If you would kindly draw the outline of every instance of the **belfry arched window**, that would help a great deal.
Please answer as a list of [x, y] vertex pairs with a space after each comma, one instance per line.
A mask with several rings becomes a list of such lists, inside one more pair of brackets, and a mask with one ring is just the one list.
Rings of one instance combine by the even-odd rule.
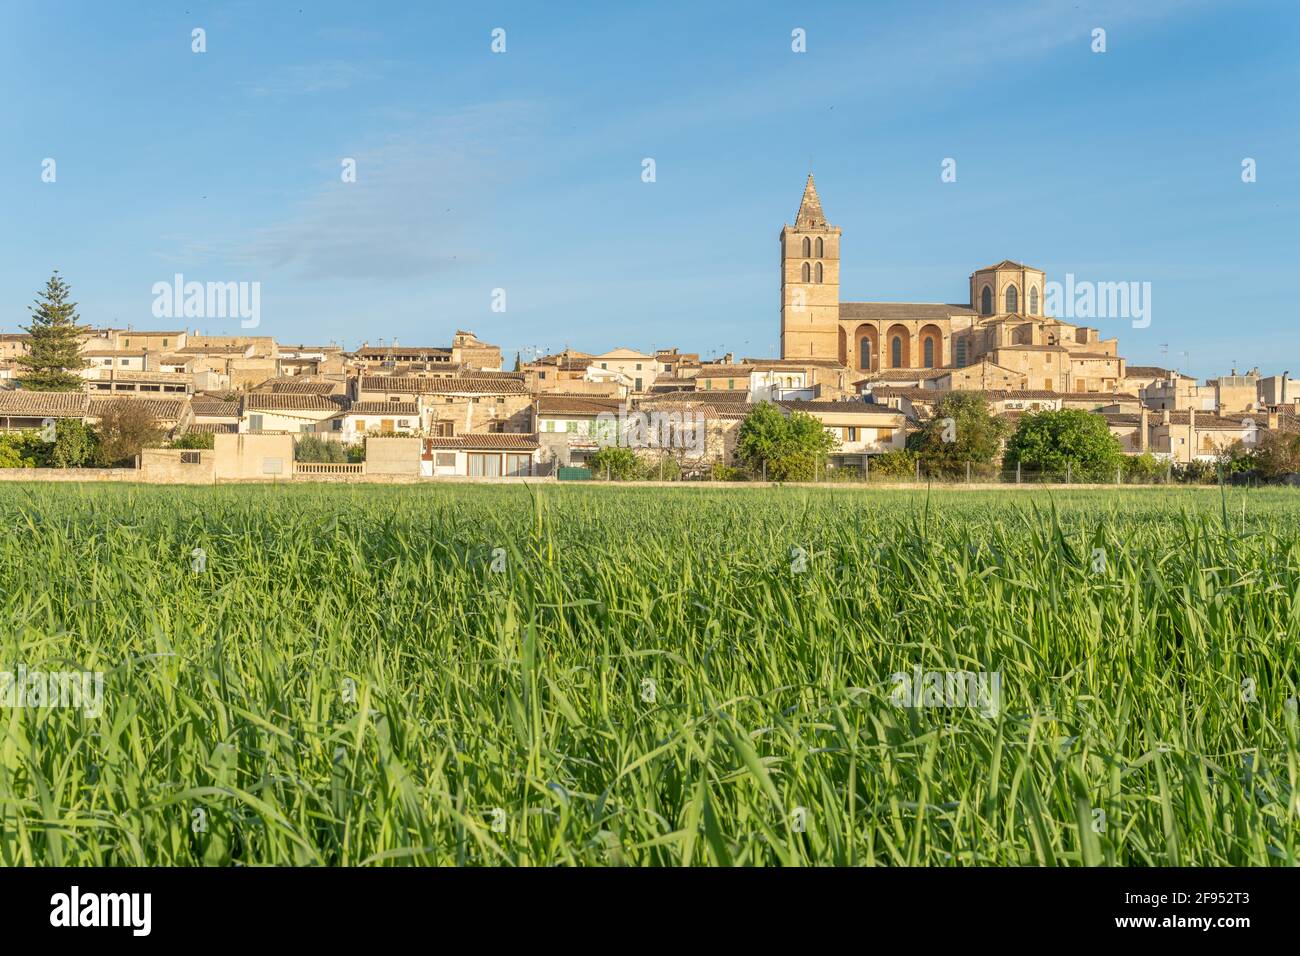
[[816, 257], [821, 258], [824, 253], [823, 238], [818, 237], [815, 244], [815, 253]]
[[981, 303], [981, 313], [985, 315], [992, 315], [993, 305], [993, 300], [991, 288], [987, 286], [982, 290]]
[[1033, 287], [1030, 291], [1029, 296], [1029, 311], [1031, 315], [1039, 315], [1039, 295], [1037, 287]]
[[1016, 313], [1018, 310], [1018, 288], [1014, 285], [1009, 285], [1006, 291], [1005, 298], [1005, 311], [1008, 313]]
[[815, 279], [816, 283], [823, 283], [823, 266], [820, 261], [815, 264]]
[[807, 258], [811, 257], [811, 242], [810, 238], [804, 236], [802, 243], [803, 258]]
[[898, 368], [902, 366], [902, 341], [901, 337], [896, 335], [891, 339], [891, 367]]
[[806, 283], [810, 282], [811, 272], [811, 268], [809, 262], [804, 262], [802, 265], [802, 281]]

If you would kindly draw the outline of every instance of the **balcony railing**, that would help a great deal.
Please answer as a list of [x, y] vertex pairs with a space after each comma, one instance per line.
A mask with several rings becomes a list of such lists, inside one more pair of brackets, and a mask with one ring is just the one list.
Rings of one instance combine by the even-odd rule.
[[364, 463], [343, 463], [295, 462], [294, 467], [295, 474], [314, 475], [333, 475], [362, 474], [364, 470]]

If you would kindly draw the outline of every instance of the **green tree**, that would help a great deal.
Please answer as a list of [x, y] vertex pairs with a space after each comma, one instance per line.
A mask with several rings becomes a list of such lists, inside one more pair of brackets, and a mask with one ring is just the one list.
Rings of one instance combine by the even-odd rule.
[[609, 445], [602, 447], [586, 461], [586, 466], [595, 477], [603, 479], [608, 475], [610, 480], [621, 481], [635, 480], [641, 477], [644, 469], [635, 452], [628, 447]]
[[55, 439], [49, 448], [47, 457], [49, 466], [57, 468], [68, 468], [81, 467], [94, 460], [96, 448], [96, 436], [93, 430], [77, 419], [60, 419], [56, 424]]
[[753, 475], [762, 476], [765, 464], [767, 479], [781, 481], [811, 480], [824, 467], [827, 456], [836, 444], [836, 440], [815, 417], [796, 410], [785, 416], [773, 403], [761, 402], [752, 408], [740, 425], [735, 453], [738, 459], [745, 464]]
[[1123, 458], [1121, 447], [1102, 416], [1076, 409], [1063, 409], [1027, 414], [1021, 419], [1017, 430], [1008, 441], [1004, 461], [1009, 465], [1019, 464], [1026, 469], [1039, 471], [1054, 477], [1066, 477], [1068, 467], [1072, 480], [1087, 482], [1113, 481]]
[[32, 324], [23, 328], [31, 334], [29, 354], [16, 356], [17, 364], [29, 370], [17, 378], [23, 388], [34, 391], [79, 391], [85, 383], [75, 372], [85, 367], [78, 336], [82, 331], [75, 303], [69, 301], [70, 288], [56, 270], [36, 300], [36, 305], [27, 307], [33, 314]]
[[190, 431], [172, 441], [169, 446], [175, 449], [213, 449], [215, 442], [215, 434], [209, 431], [205, 432]]
[[1006, 421], [993, 415], [987, 402], [979, 394], [956, 391], [944, 396], [938, 403], [933, 417], [908, 439], [907, 447], [920, 461], [923, 472], [928, 476], [955, 478], [965, 476], [968, 462], [984, 474], [990, 473], [1008, 429]]
[[122, 398], [118, 398], [107, 405], [100, 418], [95, 459], [102, 467], [112, 467], [131, 464], [142, 448], [156, 444], [162, 436], [162, 429], [144, 401]]
[[1253, 458], [1256, 467], [1263, 478], [1272, 480], [1291, 474], [1300, 473], [1300, 434], [1272, 430], [1266, 431], [1261, 430]]
[[0, 468], [33, 468], [38, 466], [38, 461], [46, 443], [41, 442], [38, 432], [28, 431], [26, 432], [12, 432], [0, 434]]

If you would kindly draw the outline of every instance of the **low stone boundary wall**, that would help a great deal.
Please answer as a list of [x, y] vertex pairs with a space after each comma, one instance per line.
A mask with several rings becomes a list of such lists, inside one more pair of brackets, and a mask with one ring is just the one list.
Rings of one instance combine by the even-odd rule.
[[86, 482], [141, 481], [137, 469], [94, 469], [72, 468], [67, 469], [47, 468], [0, 468], [0, 481], [23, 482]]
[[88, 469], [16, 468], [0, 470], [0, 481], [14, 482], [95, 483], [110, 482], [169, 485], [250, 485], [360, 484], [409, 485], [465, 484], [476, 485], [541, 485], [589, 488], [664, 488], [697, 490], [718, 489], [763, 489], [786, 488], [834, 490], [897, 490], [949, 492], [1038, 492], [1056, 490], [1116, 490], [1139, 489], [1157, 490], [1196, 489], [1218, 491], [1218, 484], [1127, 484], [1118, 486], [1111, 483], [1035, 484], [970, 483], [846, 482], [808, 482], [644, 481], [610, 482], [601, 481], [559, 482], [552, 476], [474, 478], [458, 476], [429, 477], [416, 475], [368, 474], [289, 474], [278, 476], [215, 479], [196, 476], [190, 481], [174, 475], [144, 476], [139, 469]]

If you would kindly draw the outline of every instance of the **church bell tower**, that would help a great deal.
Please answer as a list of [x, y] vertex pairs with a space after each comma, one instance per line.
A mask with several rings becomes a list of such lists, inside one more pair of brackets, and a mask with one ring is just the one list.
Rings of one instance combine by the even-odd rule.
[[811, 358], [841, 360], [839, 337], [839, 292], [840, 230], [826, 221], [811, 173], [809, 173], [794, 226], [785, 225], [780, 234], [782, 278], [781, 285], [781, 357], [791, 359]]

